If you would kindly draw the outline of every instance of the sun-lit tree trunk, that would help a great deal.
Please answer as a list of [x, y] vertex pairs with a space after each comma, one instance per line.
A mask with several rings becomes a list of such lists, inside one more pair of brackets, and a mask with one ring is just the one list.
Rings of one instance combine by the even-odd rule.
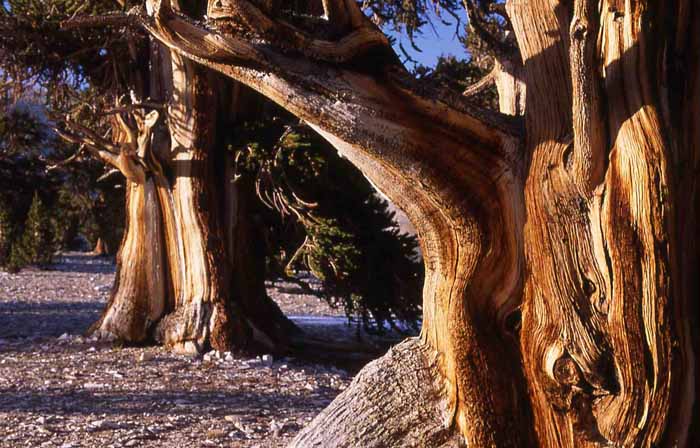
[[[310, 124], [406, 212], [417, 230], [426, 267], [423, 328], [420, 338], [408, 340], [366, 368], [343, 394], [298, 435], [293, 446], [448, 446], [465, 442], [470, 446], [696, 446], [700, 440], [696, 387], [698, 256], [694, 238], [698, 228], [697, 175], [700, 153], [700, 132], [696, 125], [700, 104], [700, 37], [700, 8], [689, 0], [676, 0], [662, 5], [639, 0], [617, 3], [588, 1], [512, 0], [506, 5], [521, 59], [503, 70], [515, 75], [499, 81], [504, 114], [481, 110], [462, 98], [423, 88], [399, 67], [385, 37], [364, 18], [354, 1], [324, 0], [325, 17], [309, 32], [271, 3], [221, 0], [209, 4], [210, 27], [173, 13], [167, 1], [149, 1], [149, 15], [132, 16], [156, 38], [180, 54], [252, 87]], [[339, 40], [329, 41], [312, 33], [327, 26], [332, 29]]]

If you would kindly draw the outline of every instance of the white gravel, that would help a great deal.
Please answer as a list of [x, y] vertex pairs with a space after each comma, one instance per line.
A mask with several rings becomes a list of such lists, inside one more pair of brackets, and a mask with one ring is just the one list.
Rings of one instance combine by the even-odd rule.
[[[113, 279], [114, 265], [110, 260], [73, 253], [64, 255], [51, 271], [29, 269], [15, 275], [0, 272], [0, 447], [215, 447], [278, 447], [287, 444], [298, 430], [332, 400], [350, 381], [352, 375], [340, 369], [289, 359], [274, 359], [270, 354], [253, 359], [215, 351], [198, 360], [177, 356], [157, 347], [119, 347], [109, 343], [87, 340], [80, 335], [98, 316], [108, 296]], [[334, 323], [336, 332], [355, 334], [337, 312], [315, 297], [299, 294], [293, 284], [269, 285], [271, 294], [287, 314], [325, 316]]]

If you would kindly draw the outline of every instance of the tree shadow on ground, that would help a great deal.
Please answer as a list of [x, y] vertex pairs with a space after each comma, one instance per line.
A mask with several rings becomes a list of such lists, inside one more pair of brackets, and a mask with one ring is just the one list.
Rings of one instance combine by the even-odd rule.
[[37, 302], [26, 302], [18, 300], [0, 302], [0, 339], [57, 337], [65, 333], [72, 334], [81, 334], [98, 318], [104, 306], [104, 302], [95, 300], [70, 302], [55, 301]]
[[0, 389], [0, 413], [35, 412], [49, 412], [54, 415], [68, 416], [73, 415], [142, 415], [146, 413], [154, 415], [190, 415], [194, 412], [212, 417], [228, 415], [234, 410], [239, 413], [259, 412], [261, 403], [267, 406], [273, 406], [279, 411], [296, 411], [300, 409], [317, 410], [319, 406], [318, 400], [310, 400], [308, 396], [287, 394], [282, 390], [271, 389], [266, 391], [247, 389], [231, 391], [220, 390], [214, 391], [199, 391], [179, 390], [136, 393], [116, 391], [102, 392], [79, 389], [72, 390], [63, 388], [40, 391], [32, 390]]
[[60, 255], [50, 267], [50, 270], [54, 271], [80, 273], [97, 274], [114, 274], [116, 267], [114, 257], [102, 257], [96, 256], [90, 253], [71, 253]]

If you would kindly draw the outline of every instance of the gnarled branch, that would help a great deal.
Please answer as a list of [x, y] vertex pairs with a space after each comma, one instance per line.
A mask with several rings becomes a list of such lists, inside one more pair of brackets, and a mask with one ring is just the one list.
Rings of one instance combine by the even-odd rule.
[[[234, 27], [241, 24], [250, 32], [256, 34], [281, 48], [296, 50], [311, 58], [333, 62], [346, 62], [376, 47], [389, 47], [389, 42], [385, 35], [366, 19], [357, 24], [349, 12], [346, 4], [340, 5], [344, 2], [327, 0], [324, 3], [330, 13], [329, 20], [331, 24], [346, 27], [348, 23], [352, 23], [352, 30], [337, 41], [332, 41], [315, 37], [282, 20], [272, 18], [250, 1], [242, 0], [222, 0], [209, 3], [208, 17], [222, 24], [232, 23]], [[167, 0], [160, 2], [160, 14], [164, 13], [167, 4]]]
[[[525, 396], [516, 352], [498, 342], [507, 339], [505, 320], [519, 305], [523, 261], [519, 246], [522, 212], [516, 200], [523, 160], [519, 153], [519, 120], [475, 107], [457, 93], [453, 98], [420, 89], [401, 66], [383, 57], [361, 67], [357, 58], [350, 64], [331, 64], [325, 59], [296, 48], [296, 52], [248, 37], [242, 29], [217, 23], [219, 31], [175, 13], [162, 1], [151, 5], [152, 17], [144, 17], [143, 24], [153, 36], [178, 53], [250, 86], [308, 123], [366, 175], [409, 216], [419, 232], [426, 265], [423, 340], [441, 355], [450, 420], [476, 445], [508, 444], [516, 446], [529, 443], [530, 434], [515, 430], [528, 415], [514, 417], [506, 410], [521, 407], [518, 397]], [[494, 397], [505, 402], [502, 407], [491, 407]]]

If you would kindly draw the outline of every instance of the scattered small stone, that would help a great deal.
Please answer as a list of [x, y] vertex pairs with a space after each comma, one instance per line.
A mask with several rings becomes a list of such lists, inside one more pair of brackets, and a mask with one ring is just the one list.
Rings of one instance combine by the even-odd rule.
[[[258, 444], [267, 447], [286, 446], [303, 425], [323, 409], [350, 380], [350, 375], [289, 358], [276, 359], [270, 354], [245, 361], [229, 352], [209, 352], [209, 362], [176, 355], [163, 348], [147, 348], [108, 344], [114, 335], [80, 336], [100, 315], [113, 279], [114, 264], [108, 260], [77, 254], [62, 256], [53, 271], [27, 270], [0, 279], [0, 319], [6, 324], [0, 327], [0, 389], [8, 392], [0, 395], [0, 446], [72, 448], [102, 446], [106, 448], [129, 447], [195, 447], [209, 444], [250, 448]], [[289, 315], [312, 314], [329, 316], [336, 312], [314, 297], [281, 293], [282, 281], [268, 290]], [[350, 339], [355, 337], [353, 329], [345, 326], [340, 327]], [[312, 395], [307, 392], [306, 385], [333, 385], [315, 388]]]
[[96, 420], [89, 423], [89, 429], [93, 431], [102, 431], [118, 429], [121, 427], [118, 423], [113, 422], [102, 419], [100, 420]]
[[273, 434], [276, 437], [280, 437], [279, 436], [284, 428], [284, 424], [277, 421], [273, 419], [270, 423], [270, 430]]

